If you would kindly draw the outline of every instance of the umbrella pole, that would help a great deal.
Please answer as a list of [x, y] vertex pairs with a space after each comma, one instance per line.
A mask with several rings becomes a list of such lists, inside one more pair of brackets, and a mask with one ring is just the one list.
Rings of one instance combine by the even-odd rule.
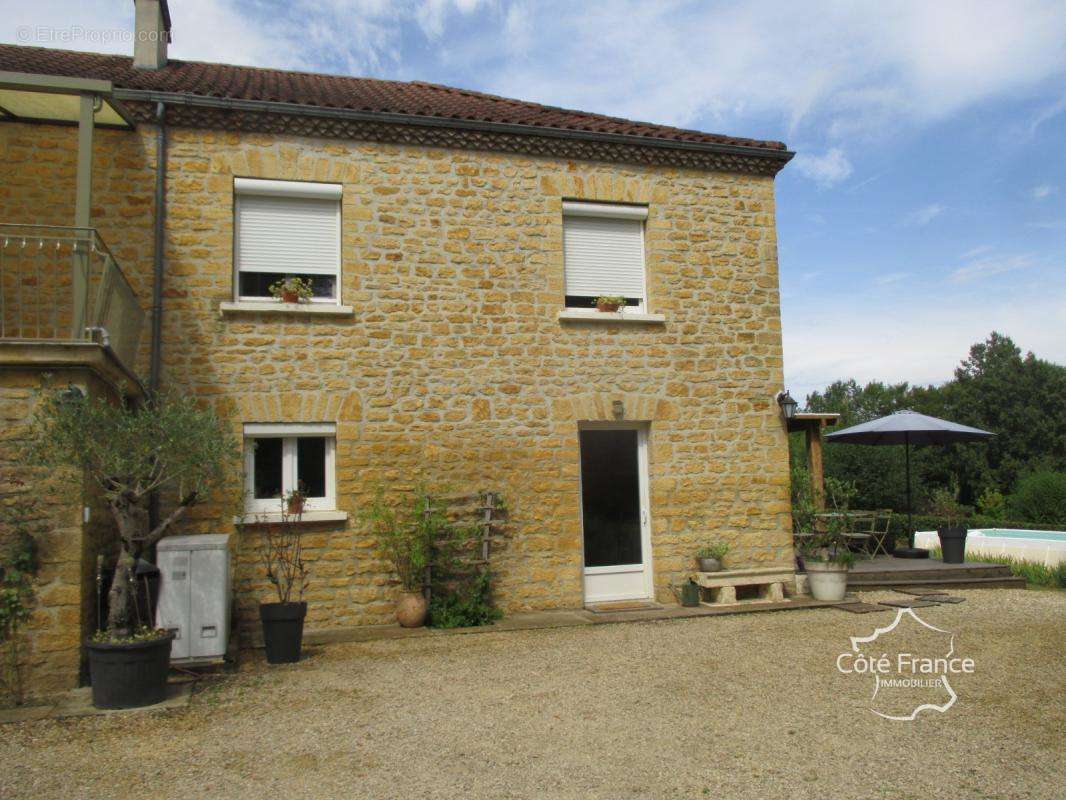
[[915, 536], [913, 522], [913, 510], [911, 492], [910, 457], [909, 450], [909, 432], [905, 432], [906, 481], [906, 489], [908, 509], [908, 531], [909, 547], [914, 549], [915, 543]]

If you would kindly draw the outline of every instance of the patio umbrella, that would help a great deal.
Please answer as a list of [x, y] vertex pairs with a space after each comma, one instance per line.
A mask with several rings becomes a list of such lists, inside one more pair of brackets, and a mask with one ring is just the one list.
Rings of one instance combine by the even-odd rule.
[[960, 442], [970, 442], [987, 440], [996, 434], [907, 410], [896, 413], [829, 434], [825, 437], [826, 441], [870, 445], [904, 445], [906, 449], [906, 480], [909, 538], [909, 552], [896, 553], [903, 557], [923, 557], [928, 551], [916, 551], [914, 547], [914, 534], [910, 468], [910, 445], [942, 445]]

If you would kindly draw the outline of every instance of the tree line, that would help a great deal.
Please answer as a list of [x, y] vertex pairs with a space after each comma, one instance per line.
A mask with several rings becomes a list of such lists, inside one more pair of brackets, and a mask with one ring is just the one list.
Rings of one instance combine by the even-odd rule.
[[[923, 510], [948, 493], [958, 502], [988, 517], [1066, 524], [1066, 367], [1021, 351], [1010, 337], [994, 332], [984, 341], [973, 345], [948, 382], [938, 385], [872, 382], [862, 386], [854, 380], [841, 380], [806, 396], [806, 409], [815, 412], [840, 412], [837, 430], [906, 409], [987, 430], [998, 435], [987, 443], [913, 447], [911, 459], [916, 510]], [[853, 508], [890, 508], [902, 511], [906, 506], [904, 448], [827, 444], [824, 449], [825, 476], [855, 485]], [[803, 462], [803, 439], [794, 434], [792, 444], [793, 464]]]

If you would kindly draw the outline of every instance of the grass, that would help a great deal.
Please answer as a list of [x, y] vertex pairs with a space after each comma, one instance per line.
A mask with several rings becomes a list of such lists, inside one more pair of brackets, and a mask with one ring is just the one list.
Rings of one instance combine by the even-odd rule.
[[[1006, 555], [990, 555], [982, 554], [972, 559], [987, 563], [993, 563], [1008, 566], [1014, 576], [1024, 578], [1030, 585], [1060, 589], [1066, 589], [1066, 562], [1062, 562], [1053, 568], [1040, 563], [1016, 558]], [[940, 548], [931, 548], [930, 556], [934, 558], [940, 558], [942, 554]]]

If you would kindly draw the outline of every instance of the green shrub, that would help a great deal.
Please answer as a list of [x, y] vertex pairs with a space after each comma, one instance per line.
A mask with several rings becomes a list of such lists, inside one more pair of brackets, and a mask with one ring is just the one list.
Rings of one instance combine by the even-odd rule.
[[1066, 524], [1066, 472], [1055, 472], [1047, 470], [1032, 473], [1020, 479], [1009, 499], [1009, 507], [1014, 517], [1049, 524]]
[[487, 625], [502, 617], [502, 613], [492, 604], [491, 589], [491, 573], [487, 570], [474, 573], [465, 579], [453, 579], [446, 583], [436, 584], [432, 593], [427, 624], [431, 627], [442, 628], [470, 627]]
[[1006, 497], [993, 487], [986, 487], [978, 499], [976, 504], [978, 513], [985, 516], [992, 517], [1001, 517], [1006, 516]]
[[1060, 562], [1053, 571], [1053, 581], [1056, 588], [1066, 589], [1066, 562]]

